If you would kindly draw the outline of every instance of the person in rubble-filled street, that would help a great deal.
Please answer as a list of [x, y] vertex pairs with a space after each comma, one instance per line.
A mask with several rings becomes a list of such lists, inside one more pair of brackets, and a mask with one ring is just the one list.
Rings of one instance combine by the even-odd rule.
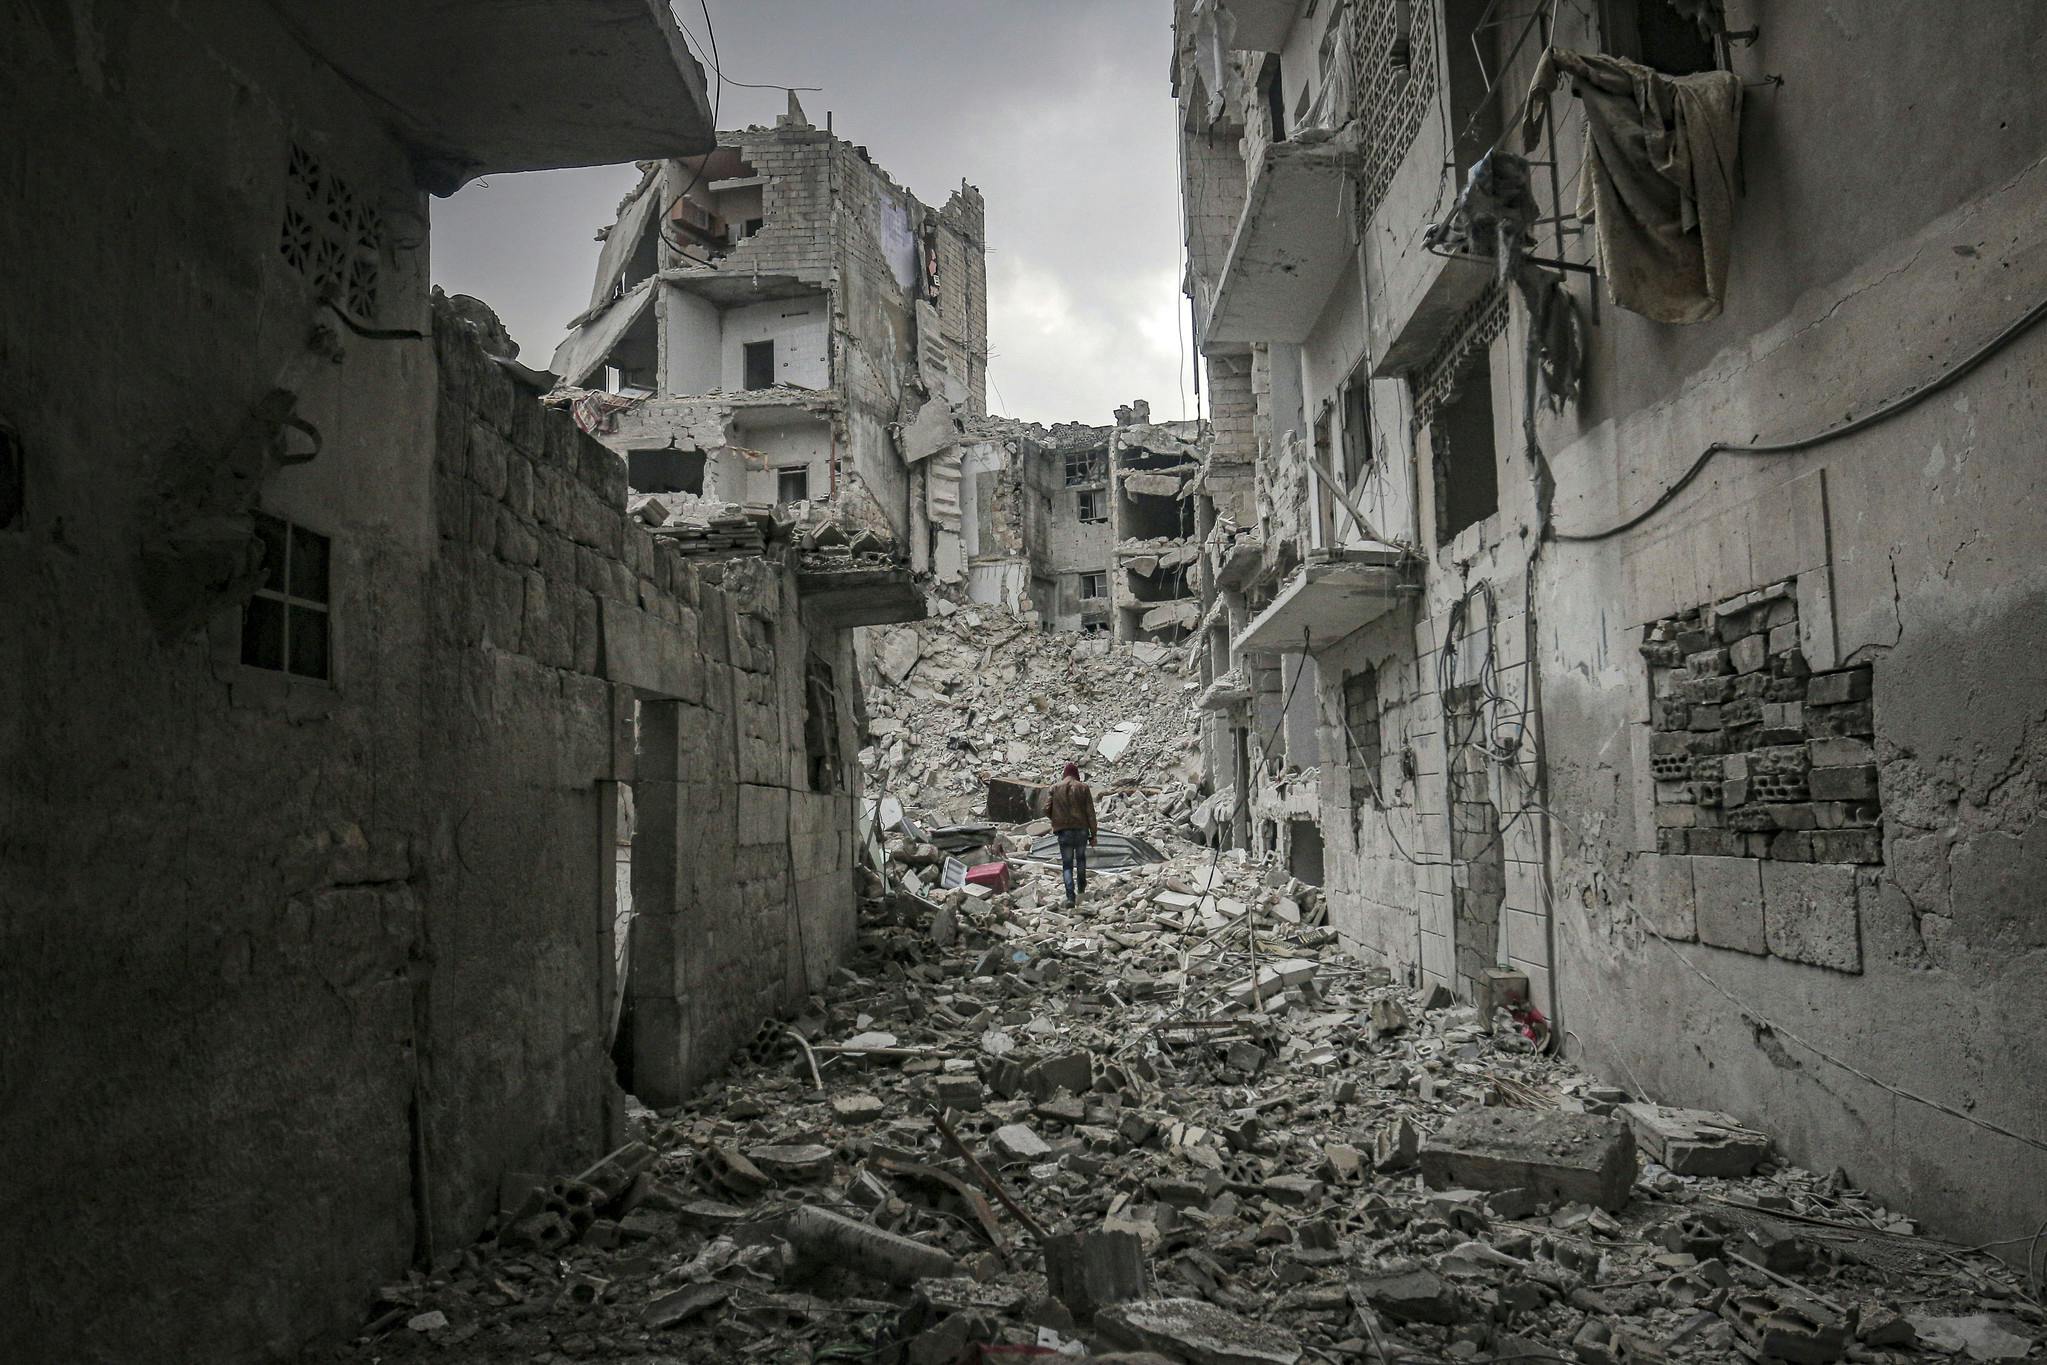
[[1097, 841], [1099, 833], [1091, 789], [1082, 781], [1076, 763], [1067, 762], [1061, 780], [1050, 789], [1047, 808], [1051, 827], [1058, 840], [1067, 905], [1071, 907], [1086, 890], [1087, 874], [1087, 848]]

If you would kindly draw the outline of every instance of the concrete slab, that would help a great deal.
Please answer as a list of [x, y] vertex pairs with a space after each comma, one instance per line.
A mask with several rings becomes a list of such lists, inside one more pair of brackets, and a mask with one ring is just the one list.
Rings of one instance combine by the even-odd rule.
[[1348, 261], [1351, 249], [1344, 215], [1330, 211], [1347, 184], [1347, 167], [1356, 160], [1356, 152], [1337, 139], [1323, 144], [1280, 143], [1267, 145], [1255, 170], [1203, 334], [1205, 345], [1305, 341]]
[[1296, 1365], [1303, 1353], [1291, 1335], [1276, 1325], [1251, 1321], [1200, 1299], [1177, 1298], [1145, 1300], [1115, 1305], [1101, 1311], [1096, 1320], [1098, 1328], [1112, 1340], [1131, 1347], [1158, 1351], [1190, 1365]]
[[1762, 863], [1761, 875], [1764, 934], [1768, 951], [1774, 956], [1849, 973], [1862, 972], [1855, 866], [1847, 864], [1804, 863], [1769, 860]]
[[1464, 1188], [1484, 1190], [1526, 1189], [1538, 1200], [1585, 1203], [1616, 1211], [1626, 1204], [1636, 1171], [1635, 1139], [1627, 1124], [1615, 1118], [1561, 1112], [1487, 1108], [1452, 1115], [1422, 1146], [1420, 1161], [1425, 1182], [1434, 1189]]
[[1700, 856], [1691, 858], [1698, 935], [1701, 941], [1710, 945], [1761, 955], [1768, 951], [1764, 924], [1762, 860], [1736, 857]]
[[1729, 1177], [1745, 1176], [1770, 1155], [1769, 1138], [1745, 1127], [1729, 1115], [1712, 1111], [1675, 1109], [1644, 1102], [1621, 1105], [1618, 1113], [1627, 1121], [1643, 1154], [1679, 1175]]
[[1387, 547], [1346, 552], [1346, 559], [1305, 564], [1286, 581], [1272, 603], [1249, 624], [1236, 643], [1238, 652], [1300, 652], [1305, 644], [1310, 653], [1335, 644], [1390, 611], [1412, 592], [1412, 574], [1401, 562], [1398, 552]]

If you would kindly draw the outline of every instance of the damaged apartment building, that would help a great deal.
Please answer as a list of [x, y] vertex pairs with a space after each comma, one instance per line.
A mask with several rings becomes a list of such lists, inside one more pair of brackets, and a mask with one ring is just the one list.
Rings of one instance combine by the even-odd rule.
[[1352, 948], [1469, 999], [1492, 969], [1520, 972], [1568, 1050], [1631, 1089], [1768, 1123], [1798, 1159], [1823, 1152], [1884, 1197], [1915, 1199], [1952, 1237], [2026, 1239], [2047, 1216], [2039, 1167], [2047, 1078], [2027, 992], [2047, 959], [2047, 791], [2036, 777], [2047, 735], [2039, 436], [2047, 278], [2042, 15], [2030, 5], [1983, 0], [1959, 23], [1943, 9], [1675, 0], [1178, 0], [1174, 88], [1180, 114], [1188, 278], [1213, 421], [1195, 487], [1204, 756], [1226, 838], [1286, 858], [1312, 836], [1335, 924]]
[[642, 178], [605, 232], [590, 303], [552, 359], [562, 385], [553, 397], [626, 462], [637, 493], [690, 495], [813, 521], [823, 508], [894, 543], [918, 572], [931, 572], [941, 584], [965, 583], [960, 444], [967, 422], [986, 414], [987, 304], [982, 197], [964, 183], [940, 210], [926, 207], [873, 163], [865, 149], [811, 125], [792, 93], [788, 112], [771, 127], [724, 133], [708, 154], [641, 163]]
[[[905, 573], [771, 547], [745, 560], [691, 558], [626, 514], [626, 466], [542, 397], [486, 310], [429, 293], [429, 201], [481, 175], [652, 158], [743, 180], [717, 144], [701, 72], [664, 7], [628, 0], [556, 6], [279, 3], [253, 6], [16, 6], [0, 56], [0, 114], [22, 152], [0, 161], [0, 300], [0, 1016], [7, 1036], [0, 1149], [20, 1218], [0, 1253], [0, 1338], [18, 1360], [269, 1359], [360, 1321], [377, 1288], [472, 1243], [511, 1172], [579, 1170], [622, 1140], [627, 1083], [670, 1104], [825, 982], [855, 935], [852, 872], [860, 701], [847, 625], [922, 614]], [[945, 235], [910, 291], [884, 262], [843, 264], [846, 309], [899, 325], [897, 349], [805, 369], [854, 478], [903, 516], [904, 470], [866, 463], [911, 382], [949, 410], [978, 404], [979, 368], [962, 321], [911, 329], [942, 288], [978, 316], [978, 255]], [[80, 184], [116, 185], [147, 214], [78, 214]], [[824, 234], [806, 263], [759, 276], [775, 293], [832, 273]], [[630, 919], [620, 913], [619, 832], [631, 819]], [[662, 283], [678, 313], [727, 298]], [[782, 384], [778, 432], [810, 411]], [[772, 187], [758, 241], [785, 240]], [[897, 198], [896, 221], [907, 263], [919, 229]], [[896, 370], [916, 335], [925, 369]], [[841, 171], [861, 163], [817, 141]]]

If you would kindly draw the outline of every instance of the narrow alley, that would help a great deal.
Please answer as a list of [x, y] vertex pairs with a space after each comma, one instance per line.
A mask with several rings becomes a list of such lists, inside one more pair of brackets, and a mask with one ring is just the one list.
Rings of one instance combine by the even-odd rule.
[[2047, 650], [2047, 5], [2028, 0], [824, 0], [0, 1], [0, 1160], [0, 1365], [985, 1365], [1030, 1360], [1132, 1365], [1945, 1365], [2047, 1356]]

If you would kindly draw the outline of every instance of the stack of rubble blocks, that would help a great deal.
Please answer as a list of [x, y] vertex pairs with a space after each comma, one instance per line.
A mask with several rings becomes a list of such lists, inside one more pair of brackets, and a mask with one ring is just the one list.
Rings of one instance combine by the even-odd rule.
[[1788, 580], [1650, 625], [1640, 650], [1650, 665], [1652, 696], [1651, 774], [1656, 784], [1658, 847], [1662, 853], [1767, 858], [1785, 861], [1875, 864], [1882, 861], [1881, 812], [1875, 759], [1871, 669], [1867, 664], [1829, 672], [1811, 673], [1802, 649], [1795, 582]]

